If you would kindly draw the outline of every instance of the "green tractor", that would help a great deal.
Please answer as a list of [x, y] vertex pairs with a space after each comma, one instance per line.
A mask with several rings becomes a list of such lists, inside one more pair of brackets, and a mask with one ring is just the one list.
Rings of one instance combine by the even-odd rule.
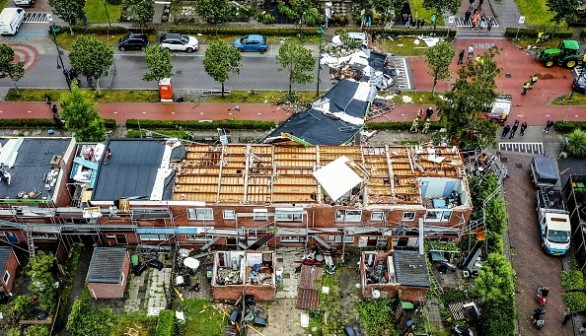
[[581, 58], [580, 53], [580, 46], [578, 42], [574, 40], [562, 40], [557, 48], [539, 49], [535, 54], [535, 58], [540, 61], [544, 63], [545, 67], [551, 67], [555, 65], [561, 65], [571, 69], [575, 67], [578, 63]]

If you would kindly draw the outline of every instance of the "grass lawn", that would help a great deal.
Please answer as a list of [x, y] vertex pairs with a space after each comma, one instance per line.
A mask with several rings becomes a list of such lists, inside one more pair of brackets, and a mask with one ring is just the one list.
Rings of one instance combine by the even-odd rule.
[[[159, 102], [159, 96], [158, 91], [154, 90], [102, 90], [102, 96], [95, 96], [95, 101], [98, 102]], [[7, 101], [44, 101], [45, 93], [50, 96], [52, 101], [58, 101], [60, 94], [68, 90], [42, 89], [20, 89], [21, 96], [18, 96], [15, 89], [10, 89], [5, 99]], [[94, 95], [95, 95], [96, 91], [81, 89], [89, 91]]]
[[[409, 0], [409, 2], [413, 19], [423, 18], [425, 21], [427, 26], [431, 25], [431, 17], [434, 11], [423, 8], [423, 4], [424, 0]], [[445, 24], [442, 16], [438, 15], [437, 25], [442, 26]]]
[[553, 100], [551, 104], [554, 105], [573, 106], [586, 105], [586, 94], [584, 94], [576, 92], [573, 94], [571, 99], [568, 98], [569, 94], [569, 91], [568, 94], [563, 95], [558, 97]]
[[187, 321], [179, 326], [179, 335], [189, 336], [194, 335], [219, 336], [223, 335], [223, 330], [226, 324], [228, 317], [221, 311], [213, 307], [211, 303], [207, 300], [199, 299], [186, 299], [180, 303], [180, 308], [184, 313]]
[[516, 0], [517, 5], [519, 9], [521, 15], [526, 17], [525, 25], [529, 27], [542, 27], [546, 28], [551, 26], [552, 24], [551, 20], [554, 15], [548, 11], [549, 8], [546, 3], [546, 0]]
[[149, 335], [154, 333], [157, 323], [157, 317], [149, 317], [142, 313], [133, 313], [129, 314], [115, 314], [115, 323], [113, 323], [113, 327], [109, 336], [129, 335], [128, 333], [132, 331], [131, 329], [136, 330], [136, 335]]
[[[428, 48], [423, 41], [419, 40], [414, 37], [400, 37], [392, 41], [387, 38], [381, 38], [377, 40], [376, 44], [380, 47], [382, 51], [395, 55], [400, 56], [423, 56]], [[419, 44], [414, 43], [415, 39], [419, 41]]]
[[[67, 30], [63, 30], [65, 31], [57, 36], [57, 41], [60, 48], [66, 50], [71, 50], [71, 46], [79, 35], [70, 35]], [[124, 34], [112, 34], [108, 35], [98, 34], [89, 34], [94, 38], [102, 41], [113, 48], [115, 48], [119, 40]], [[153, 41], [155, 37], [149, 36], [149, 40]]]
[[[122, 10], [122, 5], [113, 5], [109, 4], [106, 0], [87, 0], [85, 6], [85, 11], [87, 15], [88, 23], [108, 23], [108, 16], [111, 23], [115, 23], [119, 22]], [[104, 5], [105, 3], [107, 10], [107, 15]]]
[[[209, 97], [205, 98], [202, 102], [211, 103], [264, 103], [276, 104], [286, 96], [286, 91], [253, 91], [255, 90], [244, 91], [236, 90], [231, 92], [231, 94], [223, 97], [219, 96]], [[311, 102], [315, 101], [315, 91], [301, 91], [296, 93], [302, 102]], [[321, 95], [325, 94], [327, 92], [322, 90]]]

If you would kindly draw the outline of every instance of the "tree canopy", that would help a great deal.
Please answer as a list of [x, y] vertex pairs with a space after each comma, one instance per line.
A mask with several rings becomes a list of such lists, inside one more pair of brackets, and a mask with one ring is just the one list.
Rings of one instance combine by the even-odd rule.
[[430, 10], [434, 10], [437, 14], [441, 15], [446, 14], [453, 14], [457, 12], [461, 5], [461, 0], [424, 0], [422, 6], [426, 9]]
[[199, 17], [204, 19], [206, 23], [218, 25], [229, 21], [233, 18], [234, 14], [234, 10], [233, 6], [231, 2], [227, 0], [198, 0], [195, 4], [195, 9]]
[[234, 47], [221, 40], [217, 39], [212, 41], [205, 53], [203, 63], [206, 73], [216, 81], [221, 83], [221, 94], [224, 95], [224, 83], [228, 80], [231, 73], [238, 74], [240, 70], [242, 57], [239, 51]]
[[59, 99], [62, 107], [62, 116], [65, 120], [65, 127], [68, 131], [73, 132], [77, 141], [84, 142], [99, 142], [104, 141], [106, 133], [105, 124], [103, 119], [98, 113], [94, 103], [88, 92], [80, 89], [74, 81], [71, 86], [71, 92], [64, 92]]
[[9, 46], [3, 43], [0, 46], [0, 78], [10, 78], [14, 83], [15, 87], [18, 93], [18, 88], [16, 83], [24, 76], [25, 71], [23, 62], [14, 62], [14, 50]]
[[99, 80], [109, 69], [113, 63], [113, 52], [112, 48], [102, 41], [87, 35], [81, 35], [76, 39], [72, 45], [69, 57], [71, 65], [81, 74], [90, 80], [97, 80], [98, 93], [100, 91]]
[[155, 4], [153, 0], [125, 0], [126, 4], [132, 7], [133, 19], [136, 23], [138, 23], [141, 28], [141, 30], [148, 25], [148, 23], [152, 22], [155, 12]]
[[499, 52], [499, 48], [493, 47], [477, 57], [472, 61], [458, 70], [458, 76], [451, 90], [446, 92], [443, 98], [436, 101], [442, 120], [445, 124], [447, 140], [451, 143], [465, 149], [480, 147], [485, 148], [494, 143], [497, 124], [482, 117], [482, 112], [491, 106], [497, 96], [495, 78], [501, 71], [494, 58]]
[[83, 17], [86, 0], [49, 0], [49, 4], [53, 10], [53, 13], [64, 21], [68, 23], [70, 30], [71, 34], [73, 34], [72, 26], [76, 25], [78, 19]]
[[54, 285], [56, 281], [56, 277], [53, 273], [53, 268], [56, 264], [56, 260], [53, 254], [49, 252], [39, 251], [35, 256], [30, 259], [27, 268], [26, 274], [30, 277], [29, 290], [39, 295], [39, 304], [45, 309], [51, 307], [54, 303], [56, 292]]
[[305, 85], [310, 83], [313, 81], [314, 77], [312, 73], [315, 68], [315, 60], [312, 56], [310, 50], [299, 44], [297, 44], [287, 41], [280, 48], [277, 56], [276, 57], [279, 71], [286, 70], [288, 77], [288, 95], [290, 99], [292, 96], [292, 88], [293, 84], [298, 84]]
[[437, 84], [439, 80], [443, 80], [451, 77], [449, 67], [455, 55], [455, 48], [448, 42], [442, 41], [425, 51], [426, 58], [425, 60], [428, 67], [428, 73], [432, 76], [433, 80], [432, 96], [434, 95]]
[[172, 77], [173, 73], [173, 66], [171, 62], [172, 56], [170, 52], [167, 48], [164, 48], [157, 44], [152, 44], [147, 47], [145, 53], [146, 65], [149, 71], [143, 75], [143, 81], [159, 81], [164, 78], [168, 78]]
[[304, 24], [309, 25], [316, 25], [322, 22], [323, 18], [313, 1], [309, 0], [291, 0], [288, 4], [281, 2], [278, 7], [279, 12], [295, 22], [295, 25], [301, 30]]
[[578, 4], [576, 0], [547, 0], [546, 3], [548, 7], [550, 12], [554, 13], [554, 18], [553, 16], [552, 21], [559, 25], [563, 20], [567, 21], [573, 19], [577, 16], [577, 10]]

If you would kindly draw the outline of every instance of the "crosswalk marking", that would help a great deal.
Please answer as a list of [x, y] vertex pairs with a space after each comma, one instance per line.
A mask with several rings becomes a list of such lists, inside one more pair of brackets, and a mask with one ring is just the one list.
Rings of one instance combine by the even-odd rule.
[[49, 23], [48, 16], [50, 13], [35, 12], [28, 12], [30, 13], [26, 13], [24, 23]]
[[397, 88], [404, 89], [413, 89], [411, 82], [407, 63], [407, 59], [403, 57], [392, 57], [390, 58], [395, 66], [396, 71], [396, 75], [393, 79]]
[[499, 151], [520, 153], [527, 154], [540, 155], [544, 155], [543, 143], [526, 143], [504, 142], [499, 142]]
[[[465, 17], [461, 16], [457, 16], [459, 17], [455, 17], [455, 19], [456, 27], [461, 28], [468, 27], [472, 28], [472, 23], [471, 25], [472, 19], [471, 17], [468, 22], [465, 22]], [[487, 18], [492, 21], [492, 28], [498, 28], [499, 26], [498, 22], [496, 18]]]

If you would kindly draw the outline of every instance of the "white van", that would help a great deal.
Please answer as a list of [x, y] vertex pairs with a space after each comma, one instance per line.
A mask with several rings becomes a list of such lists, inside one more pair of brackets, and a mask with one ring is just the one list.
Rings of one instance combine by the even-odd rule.
[[20, 8], [5, 8], [0, 14], [0, 35], [14, 35], [18, 33], [19, 29], [25, 18], [25, 13], [24, 9]]

